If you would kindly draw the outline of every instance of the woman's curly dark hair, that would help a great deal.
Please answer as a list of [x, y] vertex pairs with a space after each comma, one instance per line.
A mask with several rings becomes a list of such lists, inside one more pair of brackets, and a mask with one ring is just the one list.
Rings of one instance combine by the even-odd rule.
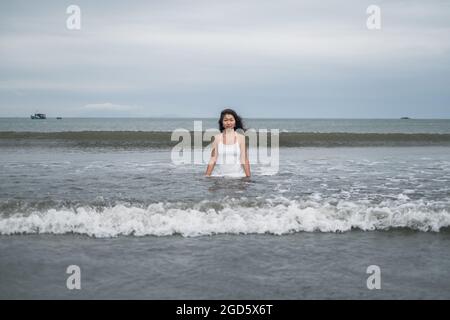
[[226, 109], [225, 109], [221, 112], [219, 121], [218, 122], [220, 131], [223, 132], [225, 128], [224, 129], [223, 123], [223, 119], [226, 114], [232, 115], [234, 117], [235, 121], [235, 125], [234, 129], [235, 131], [241, 129], [239, 130], [245, 131], [245, 130], [242, 118], [233, 110], [228, 108]]

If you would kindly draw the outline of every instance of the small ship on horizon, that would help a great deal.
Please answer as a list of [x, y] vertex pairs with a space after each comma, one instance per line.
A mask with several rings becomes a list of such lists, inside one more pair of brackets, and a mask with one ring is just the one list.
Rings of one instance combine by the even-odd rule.
[[35, 114], [30, 116], [31, 119], [46, 119], [46, 115], [42, 113], [35, 113]]

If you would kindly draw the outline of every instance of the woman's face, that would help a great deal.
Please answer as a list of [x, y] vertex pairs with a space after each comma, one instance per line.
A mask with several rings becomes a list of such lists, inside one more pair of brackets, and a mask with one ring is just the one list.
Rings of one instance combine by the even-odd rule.
[[225, 114], [223, 120], [223, 125], [225, 129], [229, 129], [229, 128], [233, 129], [235, 126], [235, 121], [236, 123], [234, 116], [230, 114]]

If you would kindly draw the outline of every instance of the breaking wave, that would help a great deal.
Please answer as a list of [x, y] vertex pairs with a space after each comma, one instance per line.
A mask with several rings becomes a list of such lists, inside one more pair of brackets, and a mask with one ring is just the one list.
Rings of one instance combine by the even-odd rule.
[[449, 202], [412, 201], [400, 200], [388, 200], [375, 204], [363, 201], [354, 202], [341, 200], [337, 201], [291, 200], [282, 197], [276, 201], [268, 199], [259, 205], [244, 203], [223, 202], [219, 204], [205, 201], [192, 205], [176, 203], [155, 203], [143, 206], [120, 204], [99, 208], [84, 205], [74, 208], [63, 208], [39, 210], [26, 213], [17, 212], [13, 214], [0, 216], [0, 235], [23, 234], [38, 234], [42, 233], [59, 234], [73, 233], [97, 237], [138, 236], [160, 236], [181, 235], [187, 237], [220, 234], [267, 234], [281, 235], [299, 232], [347, 232], [355, 229], [364, 231], [383, 230], [402, 228], [426, 232], [437, 232], [450, 226]]

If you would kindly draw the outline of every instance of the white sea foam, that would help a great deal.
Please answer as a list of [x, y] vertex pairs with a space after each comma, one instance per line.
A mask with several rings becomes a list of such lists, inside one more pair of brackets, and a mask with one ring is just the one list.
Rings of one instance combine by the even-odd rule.
[[52, 209], [42, 212], [35, 212], [26, 215], [18, 213], [8, 217], [0, 218], [0, 234], [5, 235], [18, 234], [47, 233], [58, 234], [71, 233], [82, 234], [97, 237], [113, 237], [121, 235], [143, 236], [147, 235], [164, 236], [179, 234], [186, 237], [227, 233], [234, 234], [254, 234], [268, 233], [278, 235], [300, 232], [345, 232], [353, 229], [368, 230], [386, 230], [394, 228], [408, 228], [413, 230], [438, 232], [442, 228], [450, 226], [450, 216], [447, 203], [434, 205], [430, 202], [416, 201], [393, 200], [387, 200], [376, 205], [363, 201], [357, 203], [349, 201], [328, 202], [312, 196], [310, 200], [304, 201], [284, 199], [266, 202], [259, 206], [238, 205], [234, 204], [222, 205], [215, 209], [208, 205], [189, 208], [174, 207], [173, 204], [156, 203], [143, 208], [120, 205], [104, 208], [100, 211], [90, 207], [80, 207], [76, 209]]

